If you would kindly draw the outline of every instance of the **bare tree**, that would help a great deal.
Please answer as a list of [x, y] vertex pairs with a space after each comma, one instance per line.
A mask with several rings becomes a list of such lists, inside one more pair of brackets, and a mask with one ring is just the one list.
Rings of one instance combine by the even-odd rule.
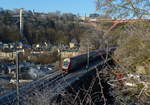
[[96, 50], [94, 49], [104, 48], [105, 45], [101, 43], [104, 43], [104, 35], [103, 37], [104, 32], [102, 31], [96, 30], [93, 28], [92, 28], [83, 33], [82, 39], [81, 37], [80, 40], [80, 51], [82, 52], [86, 52], [88, 47], [91, 49], [89, 50]]
[[150, 0], [96, 0], [96, 10], [101, 11], [101, 13], [110, 14], [110, 16], [123, 18], [126, 17], [138, 17], [136, 18], [148, 17], [150, 14]]

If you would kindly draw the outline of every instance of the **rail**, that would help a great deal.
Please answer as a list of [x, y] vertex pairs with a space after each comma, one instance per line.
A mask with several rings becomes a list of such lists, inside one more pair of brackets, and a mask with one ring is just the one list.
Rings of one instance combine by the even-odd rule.
[[[51, 74], [47, 75], [40, 79], [35, 81], [33, 81], [29, 83], [23, 85], [19, 87], [20, 92], [26, 94], [31, 93], [34, 89], [38, 89], [38, 90], [42, 89], [43, 85], [44, 87], [46, 83], [47, 84], [50, 85], [51, 83], [51, 81], [56, 81], [58, 79], [62, 78], [63, 74], [63, 71], [59, 71], [61, 70], [57, 71]], [[5, 94], [6, 95], [1, 96], [0, 99], [0, 105], [15, 105], [16, 99], [16, 90], [14, 90], [10, 92]], [[22, 97], [21, 95], [20, 97]]]

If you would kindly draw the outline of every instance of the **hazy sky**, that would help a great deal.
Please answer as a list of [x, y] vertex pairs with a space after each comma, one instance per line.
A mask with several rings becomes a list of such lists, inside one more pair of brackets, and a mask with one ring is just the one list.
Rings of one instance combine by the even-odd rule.
[[57, 10], [62, 12], [66, 12], [69, 13], [67, 12], [75, 13], [75, 14], [79, 13], [79, 14], [84, 16], [86, 12], [87, 16], [88, 14], [96, 12], [95, 9], [95, 0], [0, 0], [0, 7], [1, 7], [5, 9], [23, 8], [24, 8], [28, 10], [32, 10], [34, 9], [35, 11], [44, 12], [55, 12]]

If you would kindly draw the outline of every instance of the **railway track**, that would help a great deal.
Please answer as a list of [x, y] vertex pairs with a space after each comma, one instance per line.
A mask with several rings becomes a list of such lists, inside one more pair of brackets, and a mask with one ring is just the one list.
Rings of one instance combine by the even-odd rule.
[[[27, 95], [28, 94], [33, 94], [33, 93], [35, 90], [40, 91], [41, 91], [47, 87], [50, 87], [48, 86], [52, 85], [53, 82], [57, 81], [65, 76], [64, 72], [60, 70], [58, 71], [57, 71], [51, 74], [47, 75], [42, 78], [38, 79], [40, 80], [33, 81], [29, 83], [23, 85], [19, 87], [20, 95], [20, 99], [22, 102], [23, 97]], [[16, 90], [14, 90], [0, 97], [0, 105], [16, 105], [17, 98], [16, 97]]]

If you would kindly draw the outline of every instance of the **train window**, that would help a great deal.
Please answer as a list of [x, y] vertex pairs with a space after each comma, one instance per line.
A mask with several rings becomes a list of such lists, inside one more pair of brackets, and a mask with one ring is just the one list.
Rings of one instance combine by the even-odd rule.
[[70, 63], [70, 59], [65, 59], [63, 64], [66, 68]]
[[68, 66], [69, 62], [68, 61], [64, 61], [64, 66]]

